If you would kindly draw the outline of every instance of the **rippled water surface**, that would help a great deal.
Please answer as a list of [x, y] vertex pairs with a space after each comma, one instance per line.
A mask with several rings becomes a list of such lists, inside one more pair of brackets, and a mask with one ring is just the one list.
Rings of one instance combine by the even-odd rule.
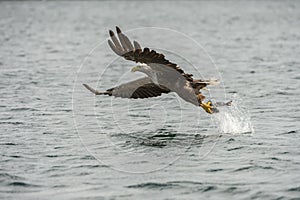
[[[296, 1], [188, 2], [116, 2], [54, 2], [0, 2], [0, 132], [0, 199], [7, 199], [295, 199], [300, 198], [300, 137], [299, 97], [300, 93], [300, 2]], [[141, 75], [129, 73], [134, 64], [117, 57], [106, 44], [109, 30], [118, 24], [129, 37], [139, 41], [144, 46], [148, 46], [164, 53], [167, 58], [179, 64], [188, 72], [202, 78], [220, 78], [221, 84], [204, 93], [210, 99], [217, 101], [234, 100], [231, 108], [222, 108], [220, 113], [212, 116], [179, 99], [174, 93], [147, 100], [130, 100], [100, 96], [95, 97], [83, 87], [82, 82], [102, 90]]]

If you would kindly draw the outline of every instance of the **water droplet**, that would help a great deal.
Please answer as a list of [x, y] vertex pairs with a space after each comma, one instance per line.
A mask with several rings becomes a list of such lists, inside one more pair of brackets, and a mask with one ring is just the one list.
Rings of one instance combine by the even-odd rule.
[[248, 110], [244, 107], [242, 99], [236, 94], [234, 94], [232, 100], [232, 105], [230, 106], [224, 107], [220, 107], [220, 112], [213, 115], [213, 119], [215, 122], [220, 133], [242, 134], [243, 133], [254, 133], [254, 129], [252, 124]]

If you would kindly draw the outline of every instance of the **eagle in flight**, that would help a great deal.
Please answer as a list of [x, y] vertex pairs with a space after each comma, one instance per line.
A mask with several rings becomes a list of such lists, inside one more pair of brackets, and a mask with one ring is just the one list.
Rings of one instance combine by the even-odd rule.
[[164, 55], [148, 48], [142, 49], [140, 44], [136, 41], [131, 42], [127, 36], [121, 31], [119, 27], [116, 27], [117, 35], [111, 29], [109, 33], [111, 40], [107, 40], [111, 49], [118, 55], [127, 60], [131, 60], [139, 64], [131, 69], [132, 72], [143, 72], [146, 76], [118, 86], [114, 87], [102, 92], [96, 90], [86, 84], [83, 84], [87, 89], [96, 95], [106, 95], [125, 98], [133, 98], [133, 99], [154, 97], [173, 92], [177, 93], [182, 99], [197, 106], [202, 107], [206, 112], [211, 114], [219, 111], [211, 101], [204, 102], [205, 97], [201, 92], [201, 90], [205, 90], [207, 85], [213, 85], [219, 82], [215, 80], [208, 80], [194, 79], [192, 74], [185, 73], [178, 65], [167, 60]]

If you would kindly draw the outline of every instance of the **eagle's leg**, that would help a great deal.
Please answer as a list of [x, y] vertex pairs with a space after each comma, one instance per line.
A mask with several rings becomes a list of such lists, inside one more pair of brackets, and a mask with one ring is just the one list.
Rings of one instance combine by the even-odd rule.
[[213, 105], [211, 101], [206, 102], [206, 104], [203, 100], [205, 99], [205, 95], [204, 97], [200, 92], [198, 95], [197, 93], [197, 97], [199, 104], [199, 106], [203, 108], [206, 112], [211, 114], [214, 113], [219, 112], [219, 110]]

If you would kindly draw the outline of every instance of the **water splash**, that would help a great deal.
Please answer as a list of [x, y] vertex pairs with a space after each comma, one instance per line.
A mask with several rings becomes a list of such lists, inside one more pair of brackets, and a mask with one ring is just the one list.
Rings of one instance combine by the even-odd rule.
[[220, 112], [213, 115], [212, 119], [213, 119], [217, 126], [218, 130], [220, 133], [241, 134], [246, 133], [251, 134], [249, 133], [254, 133], [254, 129], [252, 124], [251, 122], [250, 115], [248, 111], [243, 104], [242, 100], [239, 96], [235, 94], [232, 98], [232, 105], [230, 106], [219, 107]]

